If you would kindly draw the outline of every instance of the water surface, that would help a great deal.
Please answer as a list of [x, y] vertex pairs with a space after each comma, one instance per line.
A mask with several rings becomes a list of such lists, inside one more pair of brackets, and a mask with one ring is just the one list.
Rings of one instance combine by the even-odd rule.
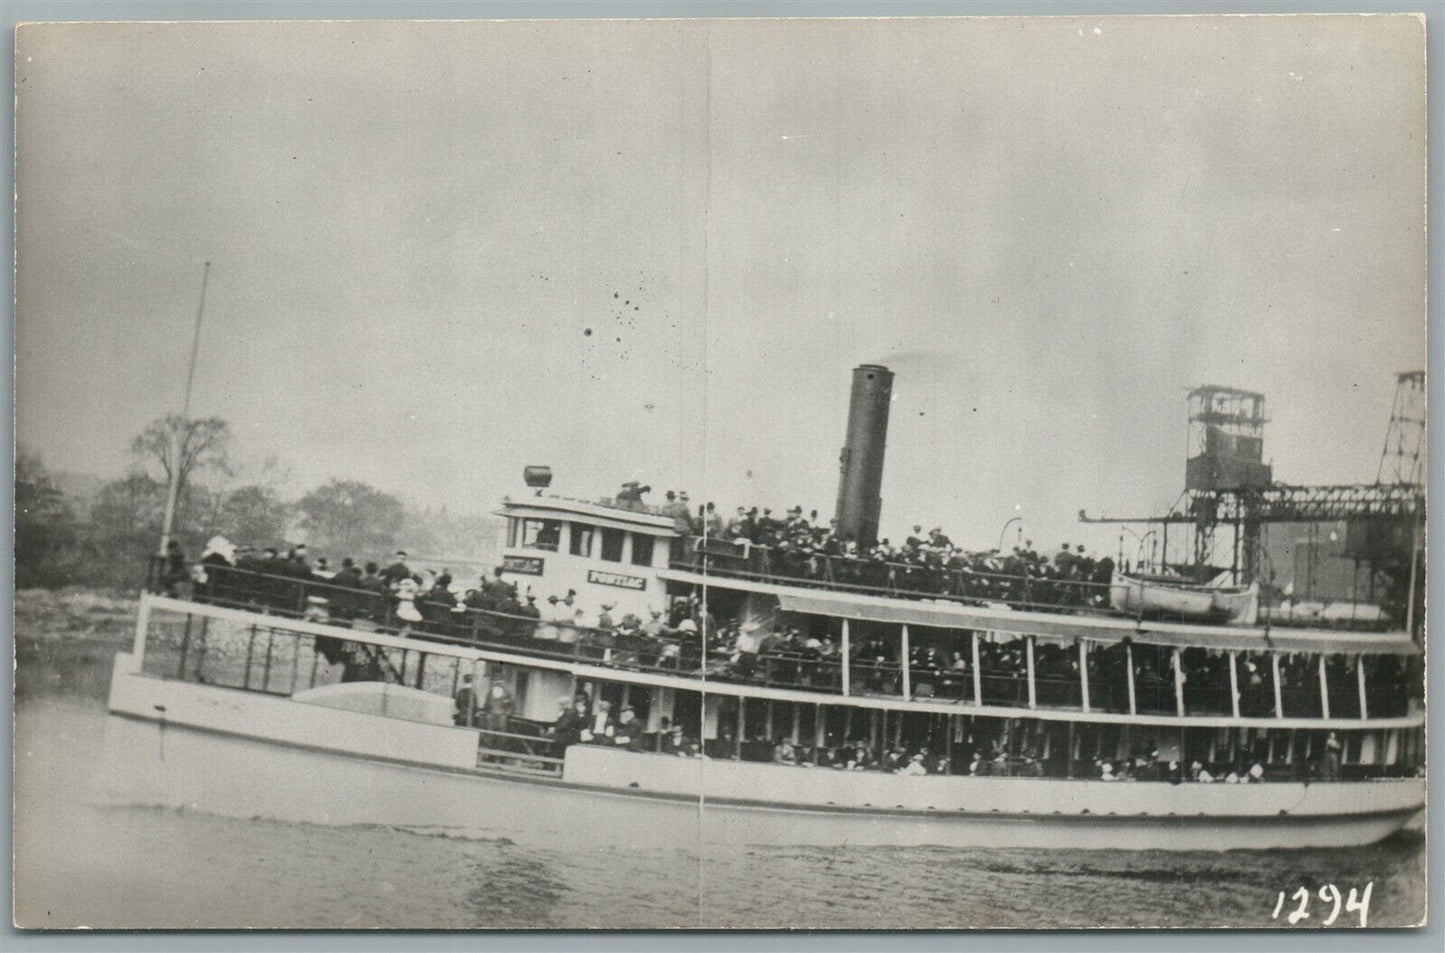
[[[1375, 847], [1334, 851], [1198, 853], [870, 848], [744, 847], [602, 849], [555, 840], [531, 845], [525, 838], [374, 826], [323, 826], [264, 815], [235, 817], [117, 802], [101, 795], [95, 777], [104, 752], [106, 713], [100, 695], [108, 653], [56, 654], [38, 662], [21, 651], [21, 666], [31, 666], [16, 702], [15, 916], [24, 927], [112, 927], [678, 928], [699, 927], [812, 928], [1271, 927], [1279, 891], [1335, 883], [1345, 891], [1373, 881], [1370, 926], [1403, 926], [1424, 917], [1424, 838], [1405, 834]], [[1315, 900], [1302, 927], [1318, 926], [1329, 908]], [[1354, 925], [1357, 915], [1342, 913], [1335, 926]], [[597, 820], [579, 815], [579, 830]]]

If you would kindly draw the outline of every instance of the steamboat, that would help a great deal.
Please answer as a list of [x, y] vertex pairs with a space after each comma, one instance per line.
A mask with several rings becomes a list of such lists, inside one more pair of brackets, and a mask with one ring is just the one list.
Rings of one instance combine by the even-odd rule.
[[[1263, 416], [1247, 392], [1201, 388], [1199, 455], [1189, 461], [1190, 507], [1154, 521], [1194, 532], [1191, 559], [1134, 562], [996, 552], [970, 559], [936, 534], [889, 552], [876, 543], [892, 373], [878, 365], [855, 368], [835, 522], [825, 530], [796, 510], [766, 526], [743, 512], [743, 530], [684, 502], [649, 507], [634, 484], [613, 498], [576, 499], [550, 493], [550, 470], [528, 467], [525, 487], [500, 505], [507, 532], [500, 567], [474, 587], [418, 586], [405, 565], [396, 573], [318, 575], [302, 560], [235, 560], [221, 547], [186, 574], [160, 559], [140, 603], [133, 647], [115, 658], [107, 747], [156, 803], [187, 804], [221, 793], [255, 809], [272, 796], [308, 804], [324, 822], [502, 829], [515, 839], [541, 827], [595, 837], [644, 828], [681, 846], [708, 843], [1192, 850], [1309, 848], [1372, 844], [1406, 827], [1425, 807], [1419, 485], [1396, 482], [1310, 493], [1271, 482], [1251, 433]], [[1271, 587], [1261, 537], [1271, 520], [1342, 518], [1395, 555], [1370, 564], [1383, 597], [1313, 610]], [[272, 752], [270, 777], [245, 751]], [[1205, 557], [1224, 549], [1231, 562], [1210, 569]]]

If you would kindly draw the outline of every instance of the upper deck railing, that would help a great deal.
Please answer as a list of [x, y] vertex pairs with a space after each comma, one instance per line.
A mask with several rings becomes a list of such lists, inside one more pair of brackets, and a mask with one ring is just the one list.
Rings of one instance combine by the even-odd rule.
[[[1110, 607], [1110, 580], [1021, 575], [956, 567], [840, 556], [710, 537], [688, 536], [675, 551], [669, 568], [750, 581], [915, 600], [942, 600], [977, 606], [994, 604], [1027, 611], [1135, 618]], [[1384, 631], [1389, 627], [1373, 603], [1340, 600], [1332, 604], [1331, 618], [1322, 618], [1318, 613], [1296, 614], [1294, 605], [1261, 607], [1258, 626], [1279, 625], [1357, 631]], [[1152, 611], [1149, 619], [1198, 623], [1210, 620]]]
[[1390, 656], [1296, 655], [1273, 651], [1215, 653], [1123, 642], [1069, 647], [1028, 637], [999, 642], [972, 631], [949, 652], [928, 652], [917, 642], [910, 653], [905, 628], [902, 645], [877, 638], [850, 643], [847, 620], [841, 622], [842, 644], [809, 647], [795, 642], [761, 645], [727, 641], [724, 628], [694, 634], [667, 627], [655, 632], [587, 627], [491, 609], [451, 605], [419, 596], [414, 603], [420, 621], [398, 614], [404, 602], [389, 590], [338, 585], [326, 580], [259, 573], [228, 566], [205, 565], [203, 583], [168, 579], [157, 561], [150, 588], [204, 603], [442, 642], [612, 668], [808, 691], [824, 695], [878, 697], [1002, 708], [1036, 708], [1131, 714], [1273, 718], [1381, 718], [1408, 714], [1411, 661]]

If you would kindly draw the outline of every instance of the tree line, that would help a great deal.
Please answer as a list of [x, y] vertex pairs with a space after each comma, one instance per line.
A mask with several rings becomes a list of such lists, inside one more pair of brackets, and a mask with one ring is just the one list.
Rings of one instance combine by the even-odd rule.
[[286, 492], [290, 481], [285, 467], [273, 458], [251, 467], [233, 460], [231, 427], [221, 418], [183, 418], [173, 415], [156, 419], [132, 440], [129, 471], [92, 493], [67, 493], [36, 452], [17, 444], [15, 483], [15, 563], [17, 588], [75, 585], [130, 589], [143, 583], [148, 559], [157, 552], [170, 479], [177, 468], [179, 480], [173, 534], [193, 560], [210, 537], [220, 533], [232, 541], [263, 547], [305, 541], [315, 553], [366, 559], [383, 557], [401, 545], [420, 552], [470, 554], [493, 548], [497, 523], [484, 517], [454, 515], [443, 508], [418, 508], [363, 482], [336, 478], [299, 496]]

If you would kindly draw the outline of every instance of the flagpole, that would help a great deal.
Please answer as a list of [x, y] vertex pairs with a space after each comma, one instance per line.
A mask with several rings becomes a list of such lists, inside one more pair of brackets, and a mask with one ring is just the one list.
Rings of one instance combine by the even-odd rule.
[[171, 456], [170, 476], [159, 550], [159, 555], [165, 557], [170, 542], [179, 489], [181, 465], [180, 428], [186, 427], [190, 408], [208, 280], [210, 261], [205, 261], [203, 268], [203, 276], [200, 299], [197, 311], [184, 398], [180, 418], [171, 426], [169, 437]]

